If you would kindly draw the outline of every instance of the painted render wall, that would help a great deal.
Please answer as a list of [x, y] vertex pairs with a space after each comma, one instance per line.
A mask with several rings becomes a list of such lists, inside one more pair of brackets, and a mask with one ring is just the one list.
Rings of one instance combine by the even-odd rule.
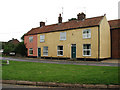
[[[64, 57], [71, 58], [71, 44], [76, 44], [76, 58], [98, 58], [98, 27], [96, 26], [97, 27], [93, 27], [78, 29], [71, 30], [56, 32], [46, 33], [38, 34], [37, 37], [38, 38], [37, 43], [38, 41], [37, 46], [41, 48], [41, 56], [43, 56], [43, 46], [48, 46], [48, 57], [58, 57], [57, 54], [57, 46], [59, 45], [63, 45], [63, 56], [58, 56], [60, 57]], [[83, 44], [91, 44], [91, 56], [83, 56]], [[89, 39], [83, 39], [83, 37], [82, 33], [84, 29], [91, 29], [91, 38]], [[60, 41], [60, 32], [66, 32], [66, 40], [64, 41]], [[45, 42], [40, 43], [40, 35], [45, 35]]]
[[[30, 56], [37, 56], [37, 35], [30, 35], [28, 36], [24, 36], [24, 44], [26, 45], [27, 51], [27, 55]], [[33, 48], [33, 55], [29, 55], [29, 48]], [[29, 42], [29, 37], [32, 36], [33, 36], [33, 42]]]
[[110, 27], [108, 21], [107, 22], [106, 16], [104, 16], [100, 24], [100, 58], [110, 58], [111, 56], [111, 44], [110, 31]]

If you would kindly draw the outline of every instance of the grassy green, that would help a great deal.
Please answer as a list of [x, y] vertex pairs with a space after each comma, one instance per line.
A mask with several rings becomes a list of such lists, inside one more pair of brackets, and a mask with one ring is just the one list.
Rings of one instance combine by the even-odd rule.
[[28, 62], [10, 61], [10, 64], [8, 65], [3, 65], [2, 70], [2, 78], [5, 80], [21, 80], [34, 81], [51, 82], [66, 83], [70, 83], [87, 84], [119, 84], [118, 77], [118, 67], [114, 67], [100, 66], [91, 66], [73, 65], [56, 64], [42, 63]]

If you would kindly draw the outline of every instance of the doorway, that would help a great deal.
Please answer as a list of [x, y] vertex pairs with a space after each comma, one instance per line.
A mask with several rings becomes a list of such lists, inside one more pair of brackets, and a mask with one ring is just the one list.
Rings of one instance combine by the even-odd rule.
[[41, 57], [41, 48], [38, 48], [38, 57]]
[[76, 57], [76, 44], [72, 44], [71, 47], [71, 58], [75, 59]]

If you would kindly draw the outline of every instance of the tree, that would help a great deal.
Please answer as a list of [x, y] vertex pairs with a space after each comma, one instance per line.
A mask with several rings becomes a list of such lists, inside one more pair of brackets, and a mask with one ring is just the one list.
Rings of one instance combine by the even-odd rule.
[[22, 56], [27, 56], [27, 49], [25, 45], [24, 44], [24, 37], [25, 33], [21, 38], [22, 42], [21, 42], [17, 45], [15, 49], [16, 53], [21, 55]]
[[26, 56], [27, 54], [27, 50], [24, 44], [24, 42], [21, 42], [16, 46], [15, 51], [16, 53], [21, 55], [22, 56]]
[[22, 42], [24, 42], [24, 37], [25, 33], [21, 38]]

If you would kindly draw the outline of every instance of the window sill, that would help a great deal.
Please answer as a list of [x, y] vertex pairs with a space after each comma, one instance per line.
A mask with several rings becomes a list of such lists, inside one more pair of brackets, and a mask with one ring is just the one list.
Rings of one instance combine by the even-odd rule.
[[84, 55], [82, 56], [86, 56], [90, 57], [92, 55]]
[[42, 55], [45, 56], [49, 56], [47, 55]]
[[61, 39], [63, 40], [59, 40], [61, 41], [65, 41], [67, 39]]
[[56, 55], [59, 56], [64, 56], [62, 55]]
[[85, 39], [92, 39], [90, 38], [82, 38]]

